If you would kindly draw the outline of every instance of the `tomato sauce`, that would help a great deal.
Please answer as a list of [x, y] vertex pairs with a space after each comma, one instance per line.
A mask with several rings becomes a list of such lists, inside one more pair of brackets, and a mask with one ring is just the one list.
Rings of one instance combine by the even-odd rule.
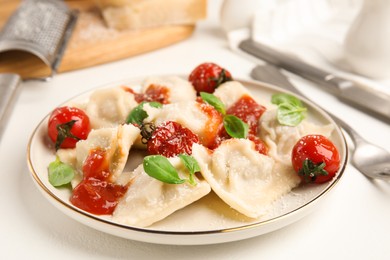
[[268, 148], [264, 141], [257, 136], [253, 135], [249, 135], [248, 138], [250, 140], [254, 143], [255, 147], [253, 148], [260, 153], [266, 155], [268, 154]]
[[216, 139], [217, 139], [220, 132], [223, 127], [223, 118], [221, 114], [212, 106], [208, 104], [201, 102], [200, 101], [199, 106], [203, 113], [207, 115], [208, 119], [205, 125], [204, 133], [205, 133], [201, 138], [201, 143], [205, 146], [211, 149], [215, 148]]
[[144, 93], [137, 93], [132, 89], [127, 87], [123, 87], [124, 90], [129, 92], [133, 94], [135, 99], [138, 103], [145, 102], [152, 102], [152, 101], [161, 103], [162, 104], [168, 104], [170, 103], [169, 96], [170, 91], [167, 87], [160, 85], [151, 84]]
[[[267, 108], [259, 104], [251, 97], [247, 95], [244, 95], [229, 108], [225, 113], [228, 114], [235, 115], [243, 121], [248, 124], [249, 128], [248, 139], [254, 142], [255, 146], [255, 150], [262, 154], [268, 154], [268, 149], [266, 145], [258, 136], [258, 130], [259, 128], [258, 123], [261, 116]], [[218, 131], [212, 143], [207, 148], [213, 149], [217, 148], [224, 140], [231, 138], [227, 133], [223, 126], [223, 123], [221, 123], [221, 127]]]
[[156, 129], [147, 144], [147, 149], [149, 154], [158, 154], [162, 155], [166, 157], [172, 157], [182, 153], [186, 154], [191, 155], [192, 151], [192, 145], [199, 142], [198, 136], [189, 129], [183, 126], [176, 122], [168, 121], [156, 128]]
[[109, 170], [109, 163], [104, 150], [100, 149], [91, 150], [82, 168], [84, 176], [83, 180], [76, 186], [70, 199], [71, 203], [77, 207], [91, 213], [99, 215], [108, 214], [112, 214], [120, 198], [126, 193], [128, 186], [124, 186], [115, 184], [110, 181], [111, 174]]
[[249, 134], [257, 135], [258, 133], [258, 123], [259, 119], [266, 109], [264, 106], [260, 105], [251, 97], [247, 95], [244, 95], [235, 103], [227, 110], [227, 114], [231, 114], [236, 116], [242, 120], [249, 125]]

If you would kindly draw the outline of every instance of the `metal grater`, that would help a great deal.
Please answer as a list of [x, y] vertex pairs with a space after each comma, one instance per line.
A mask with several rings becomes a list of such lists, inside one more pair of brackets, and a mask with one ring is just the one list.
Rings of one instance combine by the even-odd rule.
[[52, 76], [56, 73], [62, 57], [64, 50], [77, 19], [77, 13], [69, 9], [67, 5], [62, 0], [25, 0], [9, 19], [0, 33], [0, 52], [12, 50], [20, 50], [32, 53], [38, 57], [50, 67]]
[[[51, 75], [44, 78], [37, 78], [46, 80], [50, 78], [56, 73], [62, 58], [64, 51], [75, 25], [77, 18], [77, 12], [73, 11], [61, 0], [24, 0], [15, 12], [13, 13], [0, 33], [0, 53], [12, 50], [18, 50], [28, 52], [36, 56], [51, 68]], [[17, 96], [21, 79], [19, 75], [11, 73], [6, 74], [0, 74], [0, 141], [7, 121], [10, 115]]]

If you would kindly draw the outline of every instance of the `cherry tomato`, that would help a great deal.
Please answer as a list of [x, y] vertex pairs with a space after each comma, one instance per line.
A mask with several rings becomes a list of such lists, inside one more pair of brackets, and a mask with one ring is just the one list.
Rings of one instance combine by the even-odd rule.
[[189, 77], [189, 80], [192, 84], [197, 92], [197, 93], [204, 92], [213, 93], [216, 88], [223, 83], [232, 80], [231, 73], [218, 65], [214, 63], [204, 63], [197, 66], [191, 73]]
[[78, 140], [86, 139], [91, 129], [89, 117], [80, 109], [74, 107], [64, 106], [55, 109], [52, 113], [49, 119], [48, 126], [48, 134], [50, 138], [55, 144], [56, 151], [60, 148], [74, 148]]
[[195, 134], [189, 129], [183, 126], [176, 122], [168, 121], [159, 126], [152, 132], [150, 137], [147, 142], [147, 150], [149, 154], [158, 154], [162, 155], [166, 157], [172, 157], [182, 153], [192, 155], [192, 147], [193, 143], [199, 143], [199, 137]]
[[292, 165], [294, 169], [302, 179], [305, 182], [323, 183], [330, 180], [334, 177], [340, 166], [340, 159], [338, 150], [332, 142], [327, 138], [321, 135], [306, 135], [297, 142], [293, 148], [292, 153]]

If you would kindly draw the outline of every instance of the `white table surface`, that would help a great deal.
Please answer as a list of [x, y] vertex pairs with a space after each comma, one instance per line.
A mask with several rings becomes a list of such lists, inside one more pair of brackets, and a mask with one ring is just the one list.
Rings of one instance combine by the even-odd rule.
[[[171, 74], [182, 73], [187, 74], [197, 65], [206, 61], [211, 61], [226, 67], [238, 78], [249, 79], [249, 73], [255, 64], [252, 60], [240, 56], [229, 50], [226, 40], [219, 26], [219, 11], [220, 1], [210, 1], [209, 18], [200, 23], [192, 37], [187, 40], [166, 48], [116, 62], [87, 69], [57, 75], [51, 82], [23, 82], [22, 90], [1, 142], [0, 150], [1, 180], [0, 196], [1, 200], [0, 229], [0, 259], [289, 259], [390, 259], [390, 183], [369, 180], [349, 164], [338, 186], [328, 194], [315, 211], [301, 220], [285, 228], [257, 237], [241, 241], [222, 244], [202, 246], [171, 246], [150, 244], [118, 238], [87, 227], [61, 213], [44, 198], [33, 183], [26, 162], [26, 147], [33, 129], [54, 107], [66, 100], [84, 91], [103, 84], [123, 79], [154, 74]], [[367, 139], [390, 150], [390, 126], [340, 102], [330, 95], [325, 93], [306, 83], [295, 80], [312, 97], [317, 97], [318, 103], [342, 117]]]

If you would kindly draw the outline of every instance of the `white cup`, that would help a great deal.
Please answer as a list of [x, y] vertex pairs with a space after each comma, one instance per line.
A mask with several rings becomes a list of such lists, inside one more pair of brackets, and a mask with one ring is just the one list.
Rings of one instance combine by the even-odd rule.
[[385, 79], [390, 78], [390, 0], [365, 0], [360, 11], [353, 22], [345, 38], [344, 47], [345, 59], [356, 73], [369, 77], [379, 79]]
[[276, 0], [224, 0], [222, 4], [221, 9], [220, 20], [222, 29], [226, 32], [237, 29], [244, 28], [250, 28], [256, 11], [267, 8], [274, 5]]

